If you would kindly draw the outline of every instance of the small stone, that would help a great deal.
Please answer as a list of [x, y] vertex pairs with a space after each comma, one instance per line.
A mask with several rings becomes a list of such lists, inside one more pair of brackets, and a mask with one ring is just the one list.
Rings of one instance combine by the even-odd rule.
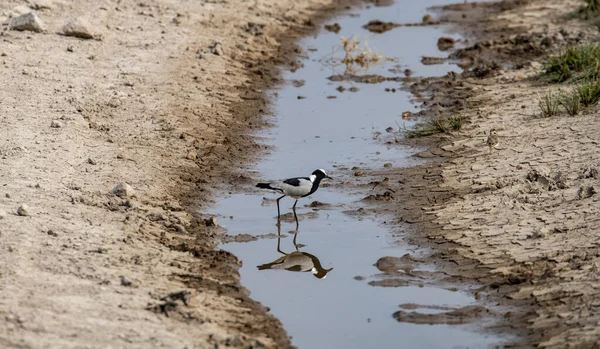
[[340, 92], [343, 92], [347, 89], [343, 86], [339, 86], [339, 87], [335, 89]]
[[66, 36], [71, 36], [80, 38], [85, 39], [93, 39], [94, 35], [93, 30], [90, 24], [83, 18], [79, 17], [72, 20], [63, 27], [63, 31]]
[[42, 22], [35, 12], [30, 12], [14, 18], [10, 22], [10, 28], [16, 30], [20, 31], [24, 31], [43, 32], [44, 31], [43, 27], [44, 27]]
[[197, 157], [197, 153], [194, 151], [189, 151], [186, 156], [186, 159], [191, 160], [195, 160]]
[[88, 164], [92, 165], [96, 165], [97, 163], [94, 159], [90, 158], [87, 159]]
[[74, 52], [74, 50], [73, 46], [68, 46], [67, 49], [68, 52]]
[[129, 198], [135, 196], [135, 192], [133, 188], [128, 184], [124, 182], [121, 182], [116, 186], [112, 189], [112, 193], [117, 196], [121, 198]]
[[18, 207], [17, 212], [19, 216], [30, 216], [29, 207], [27, 206], [29, 205], [23, 204]]
[[362, 171], [356, 171], [354, 174], [354, 176], [360, 177], [358, 176], [364, 176], [364, 172]]
[[423, 24], [429, 24], [433, 22], [433, 19], [431, 15], [427, 14], [423, 16], [422, 21]]
[[391, 127], [387, 127], [386, 130], [386, 132], [390, 133], [394, 131], [393, 127], [389, 126]]
[[577, 195], [579, 199], [585, 199], [590, 197], [597, 193], [596, 189], [591, 185], [587, 185], [585, 186], [581, 186], [578, 190], [578, 191]]
[[133, 281], [125, 276], [121, 276], [120, 279], [122, 287], [123, 286], [129, 287], [133, 285]]
[[214, 227], [218, 225], [217, 218], [213, 216], [207, 219], [205, 219], [205, 223], [207, 227]]
[[535, 69], [538, 70], [544, 67], [543, 66], [541, 63], [537, 62], [533, 61], [535, 62], [530, 62], [530, 66]]
[[223, 47], [221, 43], [217, 41], [211, 46], [209, 48], [212, 53], [219, 56], [222, 56], [224, 53]]
[[54, 5], [52, 0], [32, 0], [34, 1], [30, 1], [32, 8], [34, 8], [36, 10], [53, 9]]
[[5, 218], [7, 214], [5, 211], [1, 210], [0, 211], [0, 220], [5, 219]]
[[57, 120], [54, 120], [52, 121], [50, 126], [53, 128], [61, 128], [63, 126], [62, 122], [61, 122]]
[[186, 233], [186, 230], [184, 226], [180, 224], [174, 224], [173, 227], [178, 233]]
[[392, 166], [392, 164], [390, 163], [385, 163], [384, 166], [386, 168], [391, 168]]

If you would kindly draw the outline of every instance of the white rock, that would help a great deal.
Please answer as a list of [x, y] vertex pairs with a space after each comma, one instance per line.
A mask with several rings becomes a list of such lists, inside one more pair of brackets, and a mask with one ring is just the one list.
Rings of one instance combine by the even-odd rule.
[[32, 0], [34, 1], [30, 1], [32, 7], [37, 10], [50, 9], [51, 9], [55, 6], [54, 5], [52, 0]]
[[216, 42], [211, 46], [209, 48], [213, 54], [221, 56], [224, 54], [223, 46], [220, 42]]
[[86, 19], [79, 17], [72, 20], [63, 27], [63, 31], [65, 35], [70, 36], [86, 39], [90, 39], [94, 38], [94, 33], [92, 27]]
[[112, 189], [112, 193], [117, 196], [123, 198], [129, 198], [135, 196], [135, 192], [133, 188], [128, 184], [124, 182], [121, 182], [116, 186]]
[[29, 7], [24, 5], [20, 5], [15, 7], [10, 11], [10, 17], [16, 17], [32, 12], [32, 9]]
[[13, 18], [10, 23], [10, 28], [16, 30], [20, 31], [24, 31], [43, 32], [44, 27], [42, 22], [35, 12], [29, 12], [29, 13]]
[[5, 211], [1, 210], [0, 211], [0, 220], [4, 219], [7, 215], [7, 213]]
[[19, 216], [30, 216], [29, 209], [28, 205], [24, 204], [23, 204], [18, 207], [17, 212]]
[[62, 122], [55, 120], [54, 119], [51, 123], [51, 127], [54, 128], [61, 128], [63, 126]]

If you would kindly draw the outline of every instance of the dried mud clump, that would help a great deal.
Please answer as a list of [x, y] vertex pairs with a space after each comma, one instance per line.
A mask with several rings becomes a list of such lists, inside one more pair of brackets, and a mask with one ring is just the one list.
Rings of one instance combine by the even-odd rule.
[[381, 194], [372, 194], [368, 196], [363, 199], [365, 201], [391, 201], [395, 199], [391, 191], [386, 191], [385, 193]]
[[597, 192], [594, 186], [590, 185], [584, 185], [579, 188], [577, 194], [578, 199], [580, 199], [580, 200], [589, 198], [596, 194]]
[[442, 51], [446, 51], [454, 47], [454, 46], [456, 42], [453, 38], [445, 37], [440, 37], [438, 40], [437, 45], [439, 50]]
[[561, 189], [565, 189], [569, 187], [566, 176], [560, 171], [550, 172], [550, 170], [546, 168], [541, 167], [537, 169], [534, 169], [527, 173], [526, 179], [532, 183], [537, 183], [542, 186], [545, 190], [550, 191]]
[[337, 23], [335, 23], [333, 24], [324, 26], [325, 30], [338, 34], [341, 29], [341, 26]]
[[398, 311], [393, 314], [393, 317], [399, 322], [403, 322], [417, 324], [445, 324], [449, 325], [469, 323], [486, 315], [489, 311], [485, 308], [481, 306], [467, 306], [442, 313], [432, 314], [427, 314], [415, 312]]
[[400, 24], [392, 22], [385, 22], [378, 20], [372, 20], [362, 27], [370, 32], [377, 33], [383, 33], [388, 31], [394, 28], [401, 26]]

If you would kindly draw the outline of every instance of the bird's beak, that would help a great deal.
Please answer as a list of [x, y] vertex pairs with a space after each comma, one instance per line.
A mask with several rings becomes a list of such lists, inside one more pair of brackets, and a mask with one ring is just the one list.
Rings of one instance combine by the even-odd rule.
[[332, 177], [328, 176], [324, 177], [328, 179], [334, 179]]

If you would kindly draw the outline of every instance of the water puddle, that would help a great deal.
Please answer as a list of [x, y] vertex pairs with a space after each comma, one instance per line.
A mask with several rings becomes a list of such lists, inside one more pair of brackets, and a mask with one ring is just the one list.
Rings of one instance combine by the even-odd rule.
[[[371, 282], [386, 279], [374, 265], [383, 256], [401, 256], [411, 252], [409, 246], [397, 246], [390, 230], [379, 222], [343, 212], [357, 209], [360, 196], [326, 185], [312, 195], [299, 201], [297, 210], [300, 221], [297, 235], [293, 221], [283, 220], [281, 228], [281, 239], [277, 238], [275, 193], [253, 189], [223, 197], [212, 211], [231, 236], [247, 234], [264, 237], [248, 242], [231, 242], [220, 246], [238, 256], [244, 262], [241, 270], [242, 284], [250, 290], [253, 298], [269, 307], [274, 315], [279, 318], [297, 346], [301, 348], [363, 348], [375, 345], [379, 348], [430, 348], [483, 347], [498, 343], [500, 339], [474, 331], [473, 327], [446, 324], [420, 325], [426, 315], [476, 305], [472, 296], [421, 283], [419, 273], [403, 287], [372, 286]], [[452, 2], [439, 0], [419, 1], [399, 0], [392, 6], [355, 10], [328, 23], [340, 23], [341, 31], [337, 34], [324, 31], [317, 36], [303, 41], [302, 45], [307, 53], [303, 68], [284, 74], [287, 81], [305, 81], [274, 91], [276, 127], [260, 134], [273, 149], [257, 167], [257, 176], [267, 180], [309, 175], [315, 169], [322, 168], [342, 182], [352, 180], [350, 166], [382, 168], [385, 163], [406, 167], [416, 160], [408, 157], [416, 150], [386, 145], [377, 139], [390, 125], [397, 131], [403, 122], [402, 111], [415, 110], [409, 93], [399, 90], [401, 83], [394, 81], [375, 84], [329, 81], [326, 77], [344, 72], [345, 67], [330, 65], [332, 55], [342, 56], [339, 36], [365, 38], [373, 51], [396, 60], [372, 66], [366, 73], [399, 76], [389, 70], [410, 68], [417, 76], [440, 75], [461, 69], [449, 64], [426, 66], [421, 64], [421, 56], [446, 56], [437, 49], [437, 38], [450, 36], [437, 27], [402, 27], [383, 34], [372, 34], [361, 27], [369, 21], [420, 22], [428, 7]], [[289, 213], [295, 200], [285, 197], [281, 202], [282, 213]], [[315, 199], [328, 205], [316, 208], [306, 207]], [[419, 266], [417, 272], [430, 273], [434, 268]], [[454, 322], [450, 313], [446, 323]], [[350, 92], [351, 87], [359, 88], [357, 92]], [[422, 317], [412, 316], [417, 311]], [[347, 90], [338, 91], [340, 85]]]

